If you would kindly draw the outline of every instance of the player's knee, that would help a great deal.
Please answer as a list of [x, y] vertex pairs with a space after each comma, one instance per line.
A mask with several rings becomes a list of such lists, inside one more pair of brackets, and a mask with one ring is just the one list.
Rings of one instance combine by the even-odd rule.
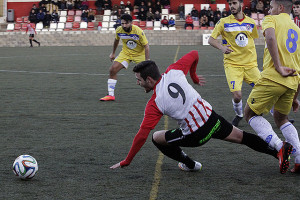
[[166, 143], [165, 139], [165, 135], [164, 132], [160, 131], [157, 131], [153, 134], [152, 139], [153, 141], [160, 144], [164, 144]]

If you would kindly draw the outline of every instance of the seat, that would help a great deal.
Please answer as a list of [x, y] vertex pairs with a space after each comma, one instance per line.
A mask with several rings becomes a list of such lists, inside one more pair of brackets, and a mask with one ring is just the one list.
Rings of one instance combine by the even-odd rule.
[[[186, 30], [192, 30], [194, 29], [190, 26], [188, 26], [187, 25]], [[199, 28], [199, 27], [198, 26], [198, 28]]]
[[13, 31], [14, 31], [14, 25], [15, 24], [11, 23], [7, 25], [7, 27], [6, 31], [10, 32]]
[[21, 24], [20, 23], [16, 23], [14, 26], [14, 31], [18, 32], [19, 31], [21, 30]]
[[140, 21], [140, 22], [139, 26], [143, 29], [144, 28], [146, 28], [146, 21]]
[[139, 26], [140, 23], [139, 20], [133, 20], [132, 23], [134, 25]]
[[16, 23], [23, 23], [23, 18], [19, 17], [17, 18], [16, 19]]
[[28, 23], [28, 16], [24, 16], [23, 18], [23, 22], [26, 23]]
[[209, 29], [207, 30], [213, 30], [215, 28], [211, 26], [207, 28]]
[[168, 15], [169, 14], [169, 10], [167, 9], [162, 9], [162, 10], [161, 14], [164, 15]]
[[160, 30], [161, 26], [161, 22], [159, 21], [154, 21], [154, 29], [152, 30]]
[[43, 23], [41, 22], [40, 22], [36, 24], [36, 29], [34, 30], [38, 31], [42, 31], [43, 27]]
[[109, 28], [110, 30], [114, 30], [114, 25], [117, 23], [115, 22], [109, 22]]
[[66, 17], [64, 16], [60, 16], [59, 21], [60, 22], [61, 22], [65, 23], [66, 21]]
[[78, 30], [80, 27], [80, 23], [78, 22], [74, 22], [72, 27], [74, 31], [75, 30]]
[[109, 22], [102, 22], [102, 29], [100, 30], [108, 30], [109, 26]]
[[27, 27], [27, 24], [23, 23], [22, 25], [21, 23], [21, 31], [26, 31]]
[[165, 26], [161, 27], [161, 30], [169, 30], [169, 28]]
[[80, 25], [80, 30], [87, 30], [87, 22], [81, 22]]
[[74, 20], [74, 16], [72, 16], [68, 15], [66, 21], [67, 22], [73, 22]]
[[74, 16], [75, 15], [75, 11], [73, 10], [68, 10], [68, 16]]
[[51, 22], [50, 24], [49, 31], [55, 31], [57, 28], [57, 23], [55, 23]]
[[58, 22], [56, 31], [60, 31], [64, 30], [65, 26], [65, 23], [59, 23]]
[[72, 22], [66, 22], [65, 25], [64, 31], [70, 31], [71, 30], [73, 26]]
[[198, 21], [193, 21], [194, 28], [195, 27], [199, 27], [200, 26], [200, 22]]
[[82, 10], [76, 10], [75, 15], [77, 16], [81, 16], [82, 14]]
[[172, 14], [170, 14], [169, 16], [168, 14], [168, 19], [172, 18], [171, 17], [175, 20], [176, 20], [176, 15]]
[[258, 14], [256, 13], [251, 13], [251, 18], [255, 20], [259, 19], [258, 18]]
[[153, 30], [153, 22], [151, 21], [147, 21], [146, 24], [146, 30]]
[[63, 10], [61, 11], [59, 16], [62, 17], [66, 17], [67, 15], [67, 11]]
[[169, 30], [176, 30], [176, 27], [174, 25], [173, 27], [169, 27]]
[[92, 22], [88, 22], [87, 27], [88, 30], [94, 30], [94, 23]]
[[103, 20], [101, 21], [110, 21], [110, 16], [103, 16]]
[[199, 29], [203, 30], [207, 30], [209, 28], [206, 27], [202, 27]]
[[74, 21], [75, 22], [81, 22], [81, 16], [75, 16]]
[[111, 10], [104, 10], [104, 15], [106, 15], [110, 16], [111, 14]]

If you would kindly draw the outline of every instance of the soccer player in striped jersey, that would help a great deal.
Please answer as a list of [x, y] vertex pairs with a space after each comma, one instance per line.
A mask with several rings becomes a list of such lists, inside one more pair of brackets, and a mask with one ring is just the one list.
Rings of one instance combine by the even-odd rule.
[[235, 143], [244, 144], [257, 151], [269, 154], [277, 158], [277, 151], [269, 148], [267, 143], [254, 134], [248, 133], [237, 128], [228, 122], [214, 111], [211, 105], [201, 97], [199, 93], [189, 84], [186, 78], [188, 71], [194, 83], [200, 85], [204, 84], [204, 79], [196, 74], [196, 70], [199, 58], [197, 51], [191, 51], [176, 62], [168, 67], [165, 73], [161, 75], [157, 66], [154, 61], [144, 61], [134, 67], [137, 84], [144, 88], [147, 93], [153, 90], [152, 96], [148, 102], [145, 109], [144, 118], [138, 132], [134, 138], [132, 146], [125, 160], [111, 166], [111, 169], [128, 166], [144, 144], [150, 132], [157, 124], [163, 115], [167, 115], [177, 121], [180, 127], [176, 129], [156, 131], [151, 138], [155, 146], [165, 155], [179, 162], [178, 167], [185, 171], [199, 171], [202, 167], [201, 163], [193, 160], [182, 151], [181, 147], [195, 147], [203, 145], [212, 138], [219, 139]]
[[[229, 16], [221, 19], [216, 25], [209, 39], [208, 43], [212, 46], [222, 51], [224, 55], [224, 67], [228, 85], [232, 94], [232, 104], [236, 115], [231, 123], [235, 126], [237, 126], [243, 117], [242, 88], [242, 83], [244, 81], [253, 87], [253, 86], [260, 77], [260, 72], [257, 66], [257, 56], [254, 42], [254, 38], [259, 38], [255, 21], [249, 17], [248, 17], [242, 12], [243, 0], [228, 0], [230, 10], [232, 14]], [[222, 37], [223, 44], [218, 42], [217, 38], [220, 34]]]
[[34, 35], [37, 34], [34, 28], [28, 19], [27, 29], [26, 27], [26, 34], [29, 30], [29, 37], [30, 47], [33, 47], [32, 42], [33, 41], [39, 45], [40, 47], [40, 42], [38, 42], [38, 41], [34, 39]]
[[[270, 147], [279, 150], [283, 148], [289, 152], [284, 156], [280, 155], [279, 159], [282, 164], [281, 173], [285, 173], [288, 169], [289, 165], [289, 158], [288, 154], [292, 153], [295, 158], [295, 166], [292, 172], [300, 172], [300, 144], [297, 130], [288, 119], [288, 115], [291, 109], [295, 112], [299, 109], [299, 103], [297, 99], [299, 88], [300, 79], [299, 75], [300, 69], [300, 29], [290, 18], [290, 14], [293, 4], [292, 0], [271, 0], [269, 14], [264, 19], [262, 23], [262, 28], [266, 43], [264, 51], [263, 66], [263, 70], [260, 78], [252, 90], [248, 98], [245, 108], [245, 119], [249, 124], [261, 138], [269, 143]], [[285, 138], [286, 142], [282, 141], [273, 130], [272, 125], [261, 115], [269, 112], [272, 107], [274, 107], [274, 112], [273, 116], [275, 123], [280, 130]]]
[[[132, 24], [132, 17], [128, 14], [123, 14], [121, 17], [121, 25], [116, 30], [116, 37], [114, 41], [113, 47], [113, 51], [110, 55], [110, 58], [113, 62], [109, 70], [109, 78], [107, 82], [108, 86], [108, 95], [98, 100], [103, 101], [114, 101], [115, 97], [114, 92], [117, 81], [117, 73], [123, 68], [127, 69], [130, 62], [140, 63], [141, 62], [150, 59], [149, 54], [149, 45], [146, 37], [142, 29], [137, 26]], [[123, 44], [122, 50], [115, 59], [115, 52], [118, 46], [120, 38]]]
[[294, 17], [294, 21], [297, 26], [300, 27], [300, 1], [295, 1], [293, 7]]

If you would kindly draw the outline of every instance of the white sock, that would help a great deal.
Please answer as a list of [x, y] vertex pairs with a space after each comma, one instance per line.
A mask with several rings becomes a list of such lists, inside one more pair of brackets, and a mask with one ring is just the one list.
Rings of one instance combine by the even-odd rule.
[[239, 117], [243, 117], [243, 107], [242, 109], [243, 105], [242, 100], [238, 103], [235, 103], [233, 99], [232, 100], [233, 108], [237, 116], [238, 114]]
[[284, 124], [280, 127], [280, 129], [284, 137], [285, 137], [286, 141], [293, 145], [293, 148], [292, 155], [295, 156], [295, 163], [300, 163], [300, 144], [297, 130], [296, 129], [293, 125], [292, 123], [288, 122]]
[[114, 96], [114, 92], [117, 81], [118, 80], [112, 79], [108, 79], [107, 83], [108, 85], [108, 91], [109, 95]]
[[249, 120], [249, 124], [254, 130], [258, 135], [261, 138], [269, 144], [269, 146], [277, 150], [278, 152], [282, 147], [283, 143], [281, 140], [273, 130], [271, 125], [266, 119], [261, 116], [254, 116]]

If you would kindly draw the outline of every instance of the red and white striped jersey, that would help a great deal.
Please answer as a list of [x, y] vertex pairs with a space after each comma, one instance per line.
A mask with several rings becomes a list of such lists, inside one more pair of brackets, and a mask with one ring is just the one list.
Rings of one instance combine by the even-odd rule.
[[300, 27], [300, 21], [298, 16], [297, 15], [294, 19], [294, 23], [299, 27]]
[[29, 22], [27, 25], [26, 34], [29, 30], [29, 34], [35, 34], [35, 30]]
[[191, 69], [191, 76], [194, 82], [198, 83], [199, 80], [196, 74], [196, 63], [198, 63], [198, 51], [191, 51], [175, 63], [171, 65], [163, 75], [154, 88], [154, 92], [146, 107], [144, 120], [140, 128], [148, 128], [153, 129], [160, 119], [162, 115], [167, 115], [177, 121], [185, 136], [195, 131], [202, 126], [203, 126], [210, 116], [212, 112], [212, 106], [202, 98], [198, 92], [189, 84], [186, 78], [187, 72]]

